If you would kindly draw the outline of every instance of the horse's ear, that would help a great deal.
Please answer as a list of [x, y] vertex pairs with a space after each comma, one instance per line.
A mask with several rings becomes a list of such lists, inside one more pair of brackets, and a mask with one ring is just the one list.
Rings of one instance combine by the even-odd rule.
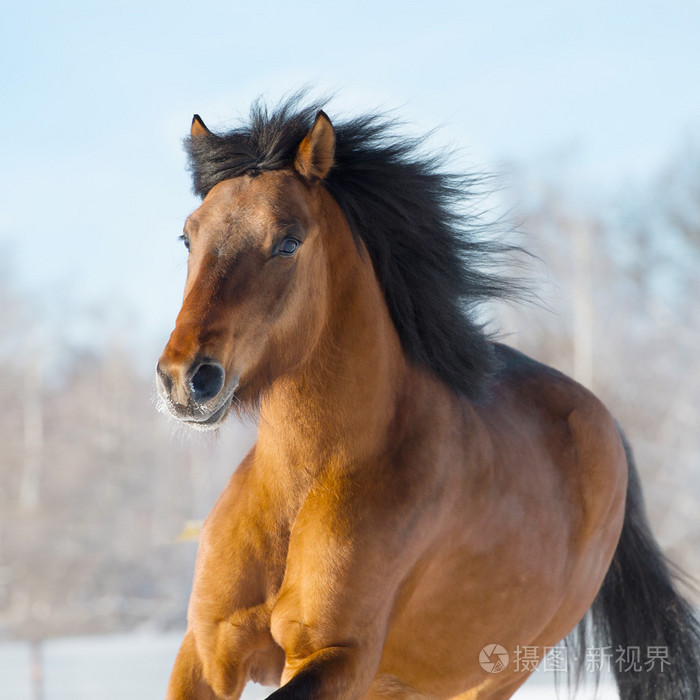
[[192, 120], [191, 129], [190, 133], [192, 137], [197, 137], [210, 134], [211, 133], [204, 123], [199, 115], [195, 114]]
[[306, 135], [297, 149], [294, 165], [297, 171], [308, 181], [324, 179], [334, 164], [335, 146], [335, 132], [330, 120], [324, 112], [320, 110], [311, 129]]

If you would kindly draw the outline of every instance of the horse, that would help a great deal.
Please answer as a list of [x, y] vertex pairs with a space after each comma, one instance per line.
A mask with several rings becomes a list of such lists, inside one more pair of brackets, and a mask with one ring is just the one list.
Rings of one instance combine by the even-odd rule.
[[511, 697], [549, 650], [567, 637], [573, 663], [576, 650], [594, 641], [608, 649], [666, 650], [665, 662], [641, 669], [614, 667], [622, 699], [700, 698], [700, 628], [647, 524], [637, 470], [624, 434], [601, 401], [574, 380], [494, 340], [479, 317], [480, 301], [512, 295], [515, 285], [489, 266], [499, 248], [487, 240], [466, 203], [479, 179], [447, 172], [442, 157], [424, 153], [423, 138], [402, 139], [391, 119], [377, 112], [332, 124], [321, 102], [308, 104], [297, 94], [271, 109], [256, 101], [248, 121], [226, 133], [213, 133], [196, 114], [185, 143], [199, 208], [188, 217], [181, 237], [189, 252], [183, 304], [156, 370], [157, 388], [166, 412], [195, 429], [216, 430], [230, 414], [257, 416], [258, 440], [233, 474], [202, 527], [186, 630], [168, 685], [167, 700], [237, 700], [249, 680], [276, 687], [269, 700], [324, 699], [502, 700]]

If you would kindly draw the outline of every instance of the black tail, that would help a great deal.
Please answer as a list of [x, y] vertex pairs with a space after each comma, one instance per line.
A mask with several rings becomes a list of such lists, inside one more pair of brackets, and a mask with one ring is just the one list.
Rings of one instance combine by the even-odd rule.
[[677, 591], [673, 581], [683, 577], [662, 553], [651, 532], [647, 521], [639, 477], [630, 446], [621, 432], [629, 468], [629, 478], [624, 523], [618, 546], [608, 573], [590, 611], [587, 631], [585, 626], [577, 632], [579, 674], [582, 669], [586, 644], [592, 641], [597, 649], [608, 648], [608, 658], [616, 679], [621, 700], [700, 700], [700, 623], [691, 606]]

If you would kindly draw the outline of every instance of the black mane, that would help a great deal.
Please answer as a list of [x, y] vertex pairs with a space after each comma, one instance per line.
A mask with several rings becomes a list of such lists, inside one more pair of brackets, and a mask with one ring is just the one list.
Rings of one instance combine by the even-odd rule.
[[[473, 399], [481, 396], [497, 364], [492, 346], [481, 322], [477, 321], [475, 304], [486, 299], [516, 296], [519, 287], [488, 270], [507, 247], [484, 239], [480, 218], [464, 212], [474, 190], [482, 182], [482, 177], [444, 172], [444, 157], [421, 153], [425, 139], [405, 139], [395, 134], [395, 123], [380, 114], [369, 114], [335, 124], [336, 146], [334, 165], [324, 183], [346, 216], [354, 235], [362, 239], [368, 250], [405, 352], [412, 360], [431, 369], [454, 390]], [[210, 133], [185, 140], [195, 193], [203, 198], [218, 182], [241, 175], [291, 167], [299, 143], [311, 127], [322, 102], [301, 106], [303, 94], [297, 94], [270, 111], [259, 101], [252, 105], [249, 122], [222, 135]]]

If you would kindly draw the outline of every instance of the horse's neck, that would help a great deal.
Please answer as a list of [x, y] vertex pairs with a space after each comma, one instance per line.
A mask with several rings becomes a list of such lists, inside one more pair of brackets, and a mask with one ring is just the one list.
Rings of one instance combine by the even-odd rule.
[[[274, 468], [303, 469], [311, 475], [331, 463], [339, 467], [360, 463], [383, 451], [389, 437], [389, 428], [398, 408], [409, 369], [368, 255], [358, 256], [350, 266], [346, 258], [341, 268], [328, 270], [332, 282], [329, 310], [325, 331], [309, 361], [294, 374], [277, 381], [261, 404], [258, 450], [277, 463]], [[333, 258], [328, 263], [333, 268]]]

